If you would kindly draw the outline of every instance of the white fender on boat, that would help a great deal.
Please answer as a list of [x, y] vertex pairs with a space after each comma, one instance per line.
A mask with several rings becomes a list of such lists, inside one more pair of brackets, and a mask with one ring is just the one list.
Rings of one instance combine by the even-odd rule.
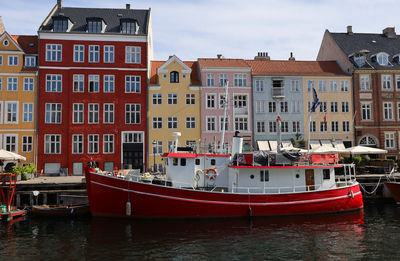
[[131, 216], [131, 204], [129, 200], [128, 200], [126, 204], [126, 214], [127, 216]]

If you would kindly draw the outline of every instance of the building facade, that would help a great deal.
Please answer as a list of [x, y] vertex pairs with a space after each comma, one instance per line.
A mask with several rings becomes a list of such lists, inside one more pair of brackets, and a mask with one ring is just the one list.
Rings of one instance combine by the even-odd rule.
[[375, 33], [354, 33], [351, 26], [347, 26], [347, 32], [339, 33], [334, 33], [326, 30], [321, 45], [317, 60], [337, 60], [338, 64], [346, 71], [352, 74], [353, 78], [354, 94], [354, 115], [355, 143], [361, 145], [375, 147], [387, 150], [386, 158], [398, 159], [400, 150], [400, 65], [399, 61], [400, 47], [400, 37], [396, 35], [395, 28], [385, 28], [381, 34]]
[[[15, 35], [11, 35], [5, 31], [0, 36], [0, 148], [20, 154], [26, 158], [25, 164], [32, 164], [36, 165], [35, 149], [36, 145], [36, 128], [37, 112], [36, 108], [37, 86], [37, 68], [38, 40], [37, 36]], [[17, 162], [9, 162], [5, 161], [4, 168], [8, 163], [15, 164]]]
[[175, 139], [172, 135], [173, 132], [180, 132], [179, 142], [178, 146], [182, 147], [189, 146], [197, 149], [200, 137], [200, 84], [198, 76], [197, 62], [189, 61], [184, 62], [174, 55], [166, 61], [153, 61], [151, 64], [151, 75], [148, 96], [148, 106], [149, 132], [148, 145], [151, 149], [149, 152], [148, 164], [153, 170], [162, 171], [164, 166], [161, 156], [164, 152], [170, 152]]
[[151, 24], [150, 10], [132, 10], [128, 4], [125, 9], [108, 9], [63, 7], [60, 0], [40, 26], [38, 33], [39, 39], [39, 61], [38, 140], [38, 169], [47, 174], [58, 173], [82, 175], [84, 168], [89, 161], [94, 161], [102, 169], [111, 171], [115, 168], [133, 168], [143, 170], [146, 164], [147, 92], [148, 63], [152, 56]]
[[[232, 139], [236, 131], [240, 132], [240, 136], [244, 137], [244, 141], [243, 150], [250, 150], [252, 146], [252, 110], [251, 87], [251, 70], [249, 65], [242, 59], [226, 59], [221, 56], [215, 59], [209, 58], [198, 58], [202, 86], [201, 89], [201, 142], [207, 147], [209, 151], [220, 151], [221, 132], [225, 128], [224, 145], [223, 150], [228, 154], [231, 150]], [[224, 119], [224, 106], [227, 106], [225, 122]], [[227, 87], [228, 96], [226, 100], [225, 84]]]

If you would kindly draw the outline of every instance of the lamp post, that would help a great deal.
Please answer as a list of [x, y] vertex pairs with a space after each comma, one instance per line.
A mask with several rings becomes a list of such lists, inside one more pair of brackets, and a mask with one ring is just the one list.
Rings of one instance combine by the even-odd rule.
[[153, 166], [152, 170], [153, 168], [153, 173], [156, 171], [154, 171], [155, 169], [155, 163], [156, 151], [156, 147], [157, 141], [155, 140], [152, 141], [153, 149]]

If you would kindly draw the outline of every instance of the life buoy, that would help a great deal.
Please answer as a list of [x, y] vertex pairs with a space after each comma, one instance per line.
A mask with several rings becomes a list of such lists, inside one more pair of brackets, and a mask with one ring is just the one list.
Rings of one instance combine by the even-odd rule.
[[116, 169], [115, 167], [113, 170], [113, 176], [116, 177], [117, 177], [118, 171], [117, 167]]
[[214, 168], [209, 168], [208, 170], [207, 168], [206, 174], [207, 178], [211, 180], [214, 180], [218, 175], [218, 173], [216, 169]]

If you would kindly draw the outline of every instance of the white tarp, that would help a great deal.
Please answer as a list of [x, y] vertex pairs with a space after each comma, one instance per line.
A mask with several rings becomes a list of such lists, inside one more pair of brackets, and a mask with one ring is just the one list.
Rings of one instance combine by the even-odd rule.
[[310, 145], [312, 150], [319, 148], [321, 146], [319, 140], [310, 140]]
[[13, 152], [8, 151], [3, 149], [0, 149], [0, 160], [7, 161], [11, 161], [20, 160], [25, 161], [26, 159], [25, 157]]
[[370, 147], [362, 146], [358, 145], [358, 146], [351, 147], [346, 149], [345, 151], [348, 153], [353, 154], [383, 154], [387, 153], [387, 150], [379, 149]]
[[266, 151], [270, 151], [270, 149], [268, 141], [257, 141], [258, 147], [259, 150]]

